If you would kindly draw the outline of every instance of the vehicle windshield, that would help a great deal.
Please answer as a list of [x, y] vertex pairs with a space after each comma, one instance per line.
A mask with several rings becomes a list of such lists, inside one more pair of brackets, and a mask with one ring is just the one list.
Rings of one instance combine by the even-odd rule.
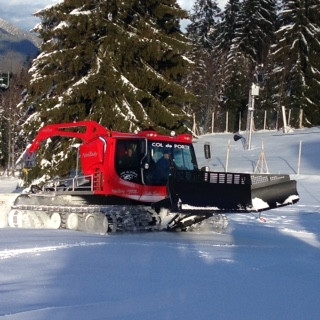
[[148, 146], [148, 151], [150, 154], [150, 159], [157, 163], [164, 155], [168, 154], [170, 159], [173, 163], [176, 169], [185, 170], [193, 170], [198, 169], [194, 166], [196, 166], [196, 162], [194, 159], [193, 147], [188, 144], [182, 144], [162, 142], [153, 142], [149, 141]]
[[167, 183], [171, 167], [173, 167], [177, 170], [197, 170], [197, 164], [195, 158], [193, 146], [189, 144], [148, 141], [147, 156], [146, 163], [148, 163], [148, 169], [144, 171], [144, 178], [146, 184], [151, 185], [164, 185]]

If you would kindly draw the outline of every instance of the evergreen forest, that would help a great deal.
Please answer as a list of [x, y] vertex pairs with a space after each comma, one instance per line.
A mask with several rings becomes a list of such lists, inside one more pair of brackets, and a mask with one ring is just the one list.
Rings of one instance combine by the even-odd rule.
[[[259, 87], [259, 95], [255, 100], [255, 128], [262, 128], [264, 121], [268, 130], [281, 126], [280, 112], [283, 107], [290, 112], [290, 126], [295, 127], [320, 125], [320, 0], [229, 0], [224, 8], [219, 8], [219, 2], [214, 0], [195, 0], [191, 12], [184, 11], [175, 0], [103, 0], [65, 0], [53, 6], [42, 10], [35, 14], [42, 20], [35, 30], [42, 41], [40, 55], [32, 62], [23, 98], [17, 105], [18, 118], [15, 128], [16, 157], [38, 132], [46, 124], [93, 120], [113, 130], [129, 132], [151, 128], [163, 133], [175, 132], [205, 133], [225, 130], [226, 115], [228, 115], [228, 131], [233, 132], [245, 129], [250, 89], [254, 83]], [[69, 158], [75, 156], [75, 148], [71, 148], [70, 141], [54, 139], [43, 149], [43, 158], [49, 160], [39, 168], [51, 176], [71, 171]], [[68, 156], [62, 155], [53, 158], [52, 149], [59, 150], [68, 150]], [[56, 163], [65, 163], [60, 170], [56, 169]], [[182, 21], [189, 21], [185, 29], [181, 27]], [[213, 128], [213, 114], [215, 119]]]

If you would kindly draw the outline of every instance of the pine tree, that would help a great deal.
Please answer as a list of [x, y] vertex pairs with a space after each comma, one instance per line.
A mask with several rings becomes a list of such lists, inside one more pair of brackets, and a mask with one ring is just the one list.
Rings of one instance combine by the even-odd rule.
[[[256, 70], [258, 66], [267, 64], [268, 58], [268, 54], [270, 46], [273, 40], [273, 33], [275, 29], [276, 21], [276, 1], [268, 0], [246, 0], [242, 2], [238, 0], [229, 0], [222, 15], [222, 20], [217, 26], [215, 47], [214, 48], [218, 55], [225, 58], [220, 64], [223, 76], [223, 94], [224, 98], [222, 106], [225, 111], [229, 111], [229, 115], [233, 114], [233, 118], [229, 119], [230, 128], [237, 131], [239, 122], [238, 115], [244, 117], [247, 107], [249, 90], [253, 82], [256, 81]], [[260, 107], [258, 102], [255, 107]]]
[[[84, 120], [94, 120], [113, 130], [129, 132], [152, 127], [163, 134], [171, 130], [186, 132], [189, 118], [185, 108], [194, 97], [181, 84], [182, 79], [189, 73], [190, 61], [184, 57], [191, 43], [180, 30], [180, 20], [187, 17], [187, 13], [178, 6], [175, 0], [129, 0], [123, 1], [111, 0], [105, 1], [90, 0], [84, 1], [72, 0], [65, 1], [37, 13], [42, 21], [38, 31], [43, 41], [40, 54], [31, 67], [31, 81], [28, 90], [28, 104], [33, 105], [36, 111], [24, 124], [24, 131], [33, 138], [40, 126], [52, 123], [60, 123]], [[66, 157], [75, 157], [75, 150], [70, 149], [70, 142], [62, 139], [53, 139], [53, 143], [46, 147], [46, 154], [42, 157], [48, 160], [43, 170], [51, 170], [50, 175], [65, 174], [70, 170], [71, 162]], [[52, 147], [60, 156], [52, 157]]]
[[[224, 10], [221, 15], [221, 20], [217, 25], [215, 35], [215, 39], [213, 51], [215, 56], [219, 58], [218, 67], [219, 65], [219, 85], [220, 83], [219, 98], [220, 114], [224, 115], [227, 111], [229, 115], [229, 129], [237, 132], [239, 121], [238, 116], [246, 107], [248, 95], [248, 63], [249, 61], [245, 54], [241, 50], [237, 41], [240, 27], [240, 13], [242, 9], [240, 1], [238, 0], [229, 0], [226, 5]], [[225, 124], [223, 123], [221, 128], [225, 128]], [[221, 117], [224, 123], [225, 116]]]
[[284, 106], [291, 110], [295, 121], [294, 125], [298, 125], [299, 111], [303, 109], [305, 116], [305, 125], [320, 125], [319, 105], [320, 97], [320, 9], [320, 3], [316, 0], [291, 0], [283, 3], [283, 9], [280, 13], [280, 26], [276, 34], [277, 42], [272, 49], [273, 59], [275, 63], [273, 74], [274, 80], [276, 84], [274, 98], [279, 107]]
[[220, 9], [217, 4], [217, 1], [213, 0], [196, 0], [191, 13], [190, 18], [191, 22], [187, 28], [187, 33], [190, 38], [197, 44], [203, 48], [207, 50], [212, 49], [214, 39], [213, 35], [215, 31], [215, 27], [217, 23], [217, 19], [221, 10]]
[[196, 102], [192, 106], [192, 111], [196, 113], [196, 118], [205, 133], [209, 130], [211, 123], [212, 113], [217, 111], [218, 106], [219, 88], [218, 83], [219, 79], [218, 75], [219, 71], [218, 57], [213, 54], [213, 48], [216, 24], [221, 10], [217, 5], [217, 1], [207, 0], [197, 0], [194, 5], [190, 18], [191, 22], [187, 29], [187, 36], [192, 39], [194, 45], [194, 49], [191, 54], [191, 57], [195, 64], [192, 75], [190, 76], [188, 85], [191, 86], [193, 91], [198, 98]]
[[186, 12], [180, 9], [174, 0], [158, 1], [160, 0], [147, 1], [129, 0], [120, 2], [115, 0], [102, 1], [90, 0], [85, 2], [74, 0], [67, 0], [38, 13], [42, 19], [42, 24], [38, 31], [43, 39], [42, 52], [32, 66], [32, 79], [29, 91], [29, 101], [35, 104], [37, 111], [37, 116], [33, 118], [32, 122], [56, 123], [87, 119], [93, 119], [115, 130], [131, 131], [151, 126], [160, 131], [175, 130], [187, 130], [184, 126], [188, 117], [184, 109], [192, 97], [179, 83], [188, 70], [188, 60], [183, 58], [188, 46], [187, 38], [180, 31], [179, 19], [186, 17]]
[[221, 15], [221, 21], [217, 24], [217, 28], [215, 42], [215, 50], [221, 53], [225, 52], [229, 52], [230, 49], [235, 38], [235, 33], [238, 28], [239, 20], [239, 15], [241, 8], [240, 0], [229, 0], [226, 5]]
[[254, 65], [263, 64], [266, 60], [270, 46], [273, 41], [273, 36], [276, 24], [276, 0], [244, 0], [242, 4], [239, 16], [238, 27], [236, 33], [236, 42], [240, 51], [247, 55], [252, 61]]

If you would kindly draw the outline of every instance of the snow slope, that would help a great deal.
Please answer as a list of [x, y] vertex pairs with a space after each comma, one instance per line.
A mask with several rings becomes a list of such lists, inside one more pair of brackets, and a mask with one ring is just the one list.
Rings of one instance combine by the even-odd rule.
[[[320, 177], [319, 149], [320, 128], [300, 130], [285, 135], [280, 132], [261, 132], [253, 134], [252, 150], [243, 150], [241, 142], [234, 142], [231, 134], [204, 135], [200, 140], [211, 141], [214, 155], [210, 162], [200, 161], [217, 171], [223, 170], [252, 172], [257, 165], [263, 141], [266, 162], [270, 172], [288, 173], [298, 181], [298, 189], [301, 198], [298, 204], [263, 213], [262, 219], [250, 214], [229, 215], [229, 227], [222, 235], [204, 228], [200, 231], [181, 233], [148, 233], [101, 236], [62, 230], [44, 230], [0, 229], [0, 319], [87, 319], [162, 319], [235, 319], [240, 320], [263, 319], [320, 319], [319, 299], [320, 285], [320, 221], [319, 217]], [[16, 183], [14, 179], [0, 178], [0, 193], [15, 191]], [[301, 151], [300, 172], [298, 176], [298, 162], [300, 140], [302, 147]], [[227, 164], [228, 141], [230, 146]]]

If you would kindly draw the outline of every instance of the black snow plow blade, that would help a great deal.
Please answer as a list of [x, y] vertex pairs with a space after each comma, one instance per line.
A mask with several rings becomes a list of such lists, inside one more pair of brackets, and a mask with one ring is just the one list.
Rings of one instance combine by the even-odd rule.
[[235, 173], [210, 172], [200, 171], [196, 172], [188, 171], [174, 171], [170, 177], [168, 185], [171, 199], [171, 205], [173, 210], [183, 213], [187, 213], [202, 214], [209, 211], [214, 213], [223, 212], [242, 212], [263, 211], [295, 203], [300, 199], [296, 187], [296, 180], [290, 180], [290, 175], [280, 174], [257, 174]]

